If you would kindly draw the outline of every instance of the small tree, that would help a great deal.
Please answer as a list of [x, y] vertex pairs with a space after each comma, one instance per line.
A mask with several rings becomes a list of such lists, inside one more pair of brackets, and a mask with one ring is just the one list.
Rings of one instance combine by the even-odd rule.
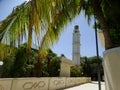
[[71, 75], [70, 73], [71, 77], [78, 77], [82, 76], [82, 71], [83, 73], [82, 67], [79, 65], [74, 65], [76, 66], [72, 66], [70, 70]]
[[5, 59], [4, 57], [3, 63], [4, 63], [2, 67], [3, 68], [2, 77], [4, 78], [8, 77], [9, 79], [11, 76], [12, 67], [14, 63], [15, 57], [14, 55], [7, 55]]
[[44, 63], [42, 67], [45, 67], [41, 70], [43, 71], [43, 76], [47, 75], [51, 77], [54, 77], [59, 76], [60, 63], [61, 61], [60, 62], [60, 57], [59, 57], [51, 50], [49, 50], [47, 57], [43, 62], [44, 62]]
[[[84, 57], [83, 56], [81, 60], [81, 64], [83, 71], [83, 76], [91, 77], [92, 80], [98, 80], [98, 68], [97, 57], [95, 56], [91, 57], [88, 57], [90, 58]], [[103, 73], [102, 61], [102, 59], [100, 56], [99, 58], [100, 68], [101, 72], [100, 70], [101, 76], [105, 75]], [[102, 81], [102, 78], [101, 79]]]
[[34, 64], [35, 66], [36, 60], [38, 56], [36, 52], [32, 50], [31, 51], [28, 55], [26, 52], [26, 45], [21, 45], [20, 47], [16, 48], [16, 53], [12, 54], [10, 54], [2, 61], [4, 62], [3, 67], [3, 75], [1, 76], [6, 77], [28, 77], [33, 76]]

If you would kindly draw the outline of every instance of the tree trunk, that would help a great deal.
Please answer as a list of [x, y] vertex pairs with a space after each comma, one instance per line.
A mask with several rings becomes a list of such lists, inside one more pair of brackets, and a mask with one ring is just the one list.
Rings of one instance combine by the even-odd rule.
[[42, 61], [39, 55], [38, 60], [38, 61], [36, 65], [35, 66], [34, 75], [35, 77], [39, 77], [42, 76], [42, 70], [41, 69]]
[[50, 68], [50, 56], [48, 54], [46, 60], [47, 58], [47, 70], [49, 74]]
[[109, 27], [106, 20], [105, 19], [104, 15], [103, 14], [102, 9], [100, 5], [101, 5], [101, 1], [100, 3], [101, 0], [91, 0], [91, 4], [92, 4], [94, 10], [94, 14], [98, 21], [99, 21], [101, 28], [101, 29], [103, 32], [103, 33], [105, 40], [105, 49], [109, 49], [114, 47], [111, 39]]

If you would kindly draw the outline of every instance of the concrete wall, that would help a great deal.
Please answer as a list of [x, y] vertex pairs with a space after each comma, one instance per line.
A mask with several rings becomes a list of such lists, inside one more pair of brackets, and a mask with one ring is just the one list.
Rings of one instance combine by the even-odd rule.
[[103, 63], [105, 78], [106, 90], [120, 90], [120, 47], [115, 48], [111, 49], [105, 51], [104, 54], [104, 59]]
[[85, 83], [91, 82], [91, 78], [87, 77], [45, 77], [41, 78], [4, 78], [0, 79], [0, 90], [54, 90], [61, 89], [73, 86], [78, 85]]
[[70, 65], [63, 63], [61, 63], [60, 68], [60, 77], [70, 77]]
[[74, 65], [73, 61], [68, 59], [64, 57], [61, 58], [60, 71], [60, 77], [70, 77], [70, 67]]
[[102, 47], [105, 48], [105, 39], [103, 33], [103, 32], [104, 31], [100, 30], [99, 29], [98, 34], [101, 44]]

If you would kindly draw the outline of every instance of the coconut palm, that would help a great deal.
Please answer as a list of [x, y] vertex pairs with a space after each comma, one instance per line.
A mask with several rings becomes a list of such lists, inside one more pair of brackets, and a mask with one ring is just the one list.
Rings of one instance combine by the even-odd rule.
[[119, 17], [120, 15], [119, 10], [120, 6], [119, 8], [119, 2], [116, 0], [115, 1], [109, 0], [81, 0], [80, 4], [79, 4], [82, 8], [83, 11], [84, 9], [85, 15], [86, 16], [88, 17], [88, 22], [90, 21], [90, 17], [94, 15], [97, 20], [97, 22], [99, 25], [99, 29], [103, 31], [104, 36], [105, 40], [105, 49], [109, 49], [115, 47], [120, 46], [120, 43], [117, 43], [116, 44], [116, 40], [117, 42], [120, 40], [118, 39], [120, 36], [119, 34], [120, 32], [119, 28], [120, 30]]
[[[38, 63], [39, 68], [42, 68], [40, 67], [41, 61], [41, 57], [43, 57], [46, 55], [47, 51], [53, 43], [57, 41], [63, 27], [75, 17], [79, 12], [80, 11], [78, 11], [80, 7], [78, 6], [79, 4], [78, 0], [72, 1], [74, 0], [32, 0], [28, 2], [25, 2], [19, 6], [18, 6], [12, 10], [14, 11], [4, 20], [1, 23], [0, 29], [1, 33], [1, 43], [7, 44], [13, 46], [15, 46], [20, 44], [25, 40], [23, 39], [27, 39], [27, 52], [29, 53], [31, 48], [32, 40], [36, 40], [36, 44], [37, 42], [39, 46], [39, 50], [38, 52], [39, 56]], [[37, 75], [39, 75], [40, 69], [37, 69]]]
[[103, 11], [101, 6], [102, 2], [102, 0], [97, 0], [99, 1], [95, 0], [91, 0], [91, 4], [94, 11], [94, 14], [98, 21], [99, 21], [101, 28], [101, 29], [103, 32], [105, 39], [105, 48], [108, 49], [113, 47], [113, 44], [111, 39], [109, 29], [110, 31], [110, 29], [106, 20], [104, 16], [104, 11]]
[[[28, 9], [29, 11], [29, 6], [26, 2], [22, 4], [20, 5], [22, 6], [17, 6], [17, 7], [13, 9], [12, 13], [4, 20], [0, 22], [1, 26], [0, 27], [0, 32], [1, 30], [0, 34], [1, 38], [0, 39], [0, 48], [1, 46], [0, 50], [1, 50], [0, 52], [3, 54], [0, 54], [1, 56], [2, 57], [8, 53], [6, 52], [11, 53], [7, 51], [9, 50], [6, 50], [6, 48], [8, 49], [7, 47], [16, 46], [17, 42], [19, 45], [20, 43], [23, 39], [24, 38], [26, 38], [26, 33], [29, 22], [29, 16]], [[10, 47], [9, 49], [10, 51], [12, 51]], [[6, 54], [4, 54], [5, 52]]]
[[[55, 41], [57, 40], [61, 29], [62, 28], [69, 22], [70, 22], [73, 17], [79, 12], [78, 9], [78, 2], [77, 2], [70, 0], [63, 1], [61, 0], [31, 0], [31, 1], [23, 3], [22, 5], [18, 6], [17, 7], [13, 9], [13, 11], [6, 19], [1, 22], [0, 30], [1, 32], [1, 42], [10, 44], [14, 44], [14, 45], [18, 44], [23, 41], [23, 38], [26, 38], [27, 35], [25, 34], [28, 34], [28, 50], [30, 49], [32, 38], [32, 34], [34, 31], [35, 35], [34, 37], [40, 38], [39, 42], [40, 40], [41, 42], [40, 48], [47, 47]], [[44, 40], [48, 40], [49, 41], [49, 44], [46, 44], [45, 44]], [[3, 35], [5, 36], [2, 37], [2, 35]], [[41, 36], [42, 38], [42, 40], [41, 41]], [[44, 38], [48, 37], [47, 38], [47, 39]], [[51, 35], [48, 34], [50, 33]]]
[[[19, 45], [26, 37], [27, 41], [27, 50], [29, 53], [31, 46], [32, 40], [34, 39], [39, 46], [39, 52], [38, 50], [39, 55], [39, 59], [38, 62], [40, 62], [41, 57], [45, 55], [43, 54], [46, 54], [48, 49], [53, 43], [57, 41], [61, 31], [64, 26], [69, 22], [77, 15], [79, 14], [81, 10], [84, 10], [86, 15], [88, 16], [88, 21], [90, 21], [90, 17], [91, 15], [95, 15], [100, 25], [100, 27], [103, 31], [105, 39], [105, 48], [108, 49], [114, 47], [114, 45], [111, 39], [110, 30], [111, 27], [109, 26], [108, 22], [109, 21], [105, 18], [111, 15], [104, 14], [106, 13], [106, 6], [110, 6], [109, 7], [113, 4], [112, 3], [107, 1], [108, 0], [31, 0], [31, 1], [23, 3], [23, 4], [14, 8], [12, 13], [4, 20], [0, 23], [1, 42], [8, 43], [8, 40], [10, 45]], [[112, 12], [113, 14], [115, 9], [113, 9]]]

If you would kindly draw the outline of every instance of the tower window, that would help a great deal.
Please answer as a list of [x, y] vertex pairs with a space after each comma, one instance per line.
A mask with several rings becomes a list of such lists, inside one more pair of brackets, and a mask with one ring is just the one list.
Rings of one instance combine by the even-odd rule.
[[76, 33], [79, 31], [75, 30], [75, 34]]

